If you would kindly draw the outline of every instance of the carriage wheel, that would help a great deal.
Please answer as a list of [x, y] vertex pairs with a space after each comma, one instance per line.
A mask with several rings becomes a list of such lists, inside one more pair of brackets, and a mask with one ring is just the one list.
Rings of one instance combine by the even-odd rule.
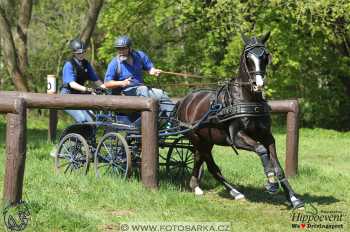
[[121, 178], [126, 178], [130, 176], [132, 167], [131, 154], [129, 147], [125, 139], [121, 134], [115, 132], [111, 132], [104, 135], [98, 145], [95, 154], [95, 158], [94, 160], [96, 176], [99, 177], [102, 175], [117, 175], [123, 177]]
[[[166, 161], [166, 172], [169, 177], [173, 177], [180, 180], [187, 180], [192, 175], [192, 171], [194, 163], [194, 154], [193, 147], [189, 140], [184, 137], [179, 138], [175, 139], [168, 151]], [[199, 181], [203, 175], [203, 169], [204, 167], [202, 163], [199, 174]]]
[[88, 144], [84, 137], [79, 134], [73, 133], [69, 133], [61, 139], [55, 157], [55, 167], [58, 172], [62, 171], [65, 173], [81, 172], [87, 174], [88, 169], [90, 160], [90, 157], [92, 157]]

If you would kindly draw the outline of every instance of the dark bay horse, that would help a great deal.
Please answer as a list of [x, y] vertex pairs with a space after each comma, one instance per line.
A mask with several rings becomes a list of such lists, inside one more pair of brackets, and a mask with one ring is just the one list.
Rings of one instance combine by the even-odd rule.
[[[265, 79], [266, 69], [270, 59], [270, 55], [265, 47], [265, 43], [269, 37], [270, 32], [259, 38], [249, 38], [243, 35], [244, 49], [241, 55], [239, 72], [238, 77], [232, 79], [224, 86], [218, 90], [214, 91], [201, 90], [189, 94], [181, 101], [177, 105], [177, 118], [186, 125], [194, 125], [203, 119], [204, 115], [209, 115], [200, 126], [186, 135], [195, 147], [194, 166], [190, 183], [191, 188], [198, 196], [204, 192], [200, 189], [198, 178], [201, 166], [205, 161], [209, 171], [214, 177], [217, 180], [224, 185], [234, 199], [241, 199], [245, 196], [232, 186], [232, 184], [228, 183], [215, 163], [211, 151], [215, 144], [219, 145], [230, 146], [254, 152], [260, 157], [267, 180], [265, 187], [268, 192], [272, 194], [277, 192], [280, 184], [293, 208], [303, 208], [304, 202], [297, 197], [286, 177], [277, 157], [275, 145], [275, 140], [271, 132], [271, 119], [268, 105], [262, 94]], [[213, 114], [208, 114], [209, 110], [215, 108], [217, 111]]]

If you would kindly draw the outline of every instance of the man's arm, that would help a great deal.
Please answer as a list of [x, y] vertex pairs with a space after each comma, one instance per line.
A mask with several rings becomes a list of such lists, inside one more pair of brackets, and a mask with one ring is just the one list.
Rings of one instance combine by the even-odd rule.
[[89, 90], [88, 88], [76, 82], [76, 75], [73, 69], [73, 65], [69, 62], [66, 62], [63, 68], [63, 83], [65, 83], [69, 85], [72, 89], [82, 92], [88, 92]]
[[126, 87], [131, 84], [130, 83], [131, 78], [126, 79], [122, 81], [116, 80], [118, 65], [118, 61], [114, 58], [108, 65], [105, 76], [104, 82], [104, 86], [109, 89], [122, 88]]
[[122, 88], [129, 86], [131, 78], [131, 77], [122, 81], [114, 81], [116, 80], [105, 81], [104, 86], [109, 89]]
[[83, 93], [91, 93], [92, 91], [92, 89], [81, 85], [74, 81], [73, 81], [69, 83], [69, 86], [73, 89], [74, 89]]
[[150, 75], [159, 76], [162, 71], [163, 70], [158, 69], [154, 67], [153, 63], [146, 53], [142, 52], [143, 51], [138, 51], [138, 53], [141, 58], [143, 65], [143, 69], [149, 73]]

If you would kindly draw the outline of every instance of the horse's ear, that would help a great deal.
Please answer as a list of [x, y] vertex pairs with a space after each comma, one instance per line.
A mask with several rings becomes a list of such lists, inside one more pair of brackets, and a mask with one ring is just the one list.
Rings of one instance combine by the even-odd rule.
[[268, 32], [264, 35], [260, 37], [262, 38], [258, 39], [262, 42], [261, 43], [265, 44], [265, 43], [268, 39], [271, 33], [271, 31]]
[[250, 40], [249, 37], [248, 37], [243, 33], [241, 31], [241, 37], [245, 45], [248, 44]]

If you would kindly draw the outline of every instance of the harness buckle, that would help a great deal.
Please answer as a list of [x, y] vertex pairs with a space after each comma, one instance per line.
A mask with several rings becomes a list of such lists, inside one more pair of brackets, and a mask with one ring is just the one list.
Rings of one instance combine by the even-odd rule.
[[211, 106], [211, 110], [210, 108], [211, 112], [219, 112], [222, 108], [222, 104], [216, 103], [218, 104], [212, 104]]

